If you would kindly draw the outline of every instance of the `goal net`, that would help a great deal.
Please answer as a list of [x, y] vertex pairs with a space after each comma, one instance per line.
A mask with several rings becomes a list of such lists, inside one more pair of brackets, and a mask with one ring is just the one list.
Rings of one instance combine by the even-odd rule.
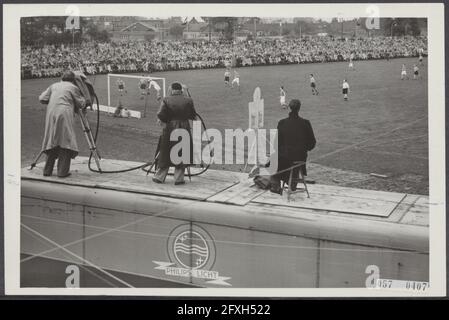
[[166, 91], [166, 83], [165, 78], [155, 77], [144, 75], [109, 74], [107, 74], [107, 89], [108, 105], [103, 107], [104, 111], [110, 113], [114, 113], [118, 116], [129, 116], [137, 118], [141, 118], [155, 116], [160, 104], [160, 100], [165, 97]]

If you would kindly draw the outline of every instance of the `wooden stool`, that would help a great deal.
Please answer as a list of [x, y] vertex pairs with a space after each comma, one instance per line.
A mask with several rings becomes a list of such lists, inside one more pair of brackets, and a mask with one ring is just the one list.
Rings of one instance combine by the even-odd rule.
[[[294, 166], [288, 171], [290, 171], [288, 184], [287, 195], [287, 200], [290, 201], [290, 197], [292, 193], [299, 192], [306, 192], [308, 198], [310, 198], [310, 194], [309, 194], [306, 182], [306, 180], [301, 169], [301, 167], [305, 165], [305, 162], [301, 161], [296, 161], [298, 162], [293, 162]], [[297, 188], [296, 190], [292, 190], [292, 183], [297, 184], [301, 180], [304, 186], [303, 188]], [[299, 170], [299, 178], [293, 178], [293, 173], [296, 168], [300, 169]], [[286, 181], [283, 181], [282, 190], [284, 190]]]

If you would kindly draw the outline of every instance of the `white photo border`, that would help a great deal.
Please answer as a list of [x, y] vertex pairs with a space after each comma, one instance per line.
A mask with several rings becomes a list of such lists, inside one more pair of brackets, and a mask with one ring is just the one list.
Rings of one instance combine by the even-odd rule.
[[[170, 4], [42, 4], [3, 4], [3, 31], [4, 131], [4, 205], [5, 295], [115, 295], [152, 296], [205, 296], [298, 297], [377, 297], [444, 296], [446, 292], [446, 248], [445, 187], [445, 104], [444, 5], [440, 3], [429, 3], [365, 4], [361, 3], [279, 4], [188, 4], [184, 3]], [[429, 184], [430, 209], [429, 228], [430, 249], [429, 260], [429, 279], [431, 286], [426, 293], [403, 292], [365, 288], [278, 288], [274, 289], [248, 288], [216, 288], [194, 289], [135, 288], [131, 289], [107, 288], [82, 288], [78, 289], [60, 288], [20, 288], [20, 237], [21, 129], [20, 27], [20, 18], [30, 16], [66, 16], [67, 7], [74, 5], [79, 8], [80, 16], [99, 16], [104, 15], [115, 16], [138, 16], [145, 12], [151, 12], [151, 16], [163, 17], [174, 16], [237, 16], [282, 17], [341, 17], [345, 18], [369, 16], [368, 6], [378, 6], [380, 17], [419, 17], [428, 19], [428, 70]]]

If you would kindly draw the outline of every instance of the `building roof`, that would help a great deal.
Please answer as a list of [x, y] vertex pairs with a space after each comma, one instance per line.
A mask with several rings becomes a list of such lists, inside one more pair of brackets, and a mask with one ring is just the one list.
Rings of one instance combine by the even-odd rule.
[[189, 23], [188, 25], [185, 25], [184, 32], [204, 32], [208, 30], [209, 23], [202, 23], [192, 23], [194, 24]]
[[157, 28], [146, 23], [138, 21], [122, 29], [121, 31], [131, 32], [136, 31], [157, 31]]

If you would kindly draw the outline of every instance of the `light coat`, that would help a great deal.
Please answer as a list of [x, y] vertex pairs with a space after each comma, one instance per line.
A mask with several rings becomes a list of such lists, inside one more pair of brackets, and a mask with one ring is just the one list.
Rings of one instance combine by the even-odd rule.
[[79, 152], [74, 127], [74, 121], [75, 111], [85, 106], [85, 100], [82, 95], [80, 89], [72, 83], [67, 81], [62, 81], [49, 86], [39, 97], [39, 101], [47, 106], [44, 137], [41, 150], [45, 152], [57, 147], [71, 150], [71, 157], [75, 158]]

